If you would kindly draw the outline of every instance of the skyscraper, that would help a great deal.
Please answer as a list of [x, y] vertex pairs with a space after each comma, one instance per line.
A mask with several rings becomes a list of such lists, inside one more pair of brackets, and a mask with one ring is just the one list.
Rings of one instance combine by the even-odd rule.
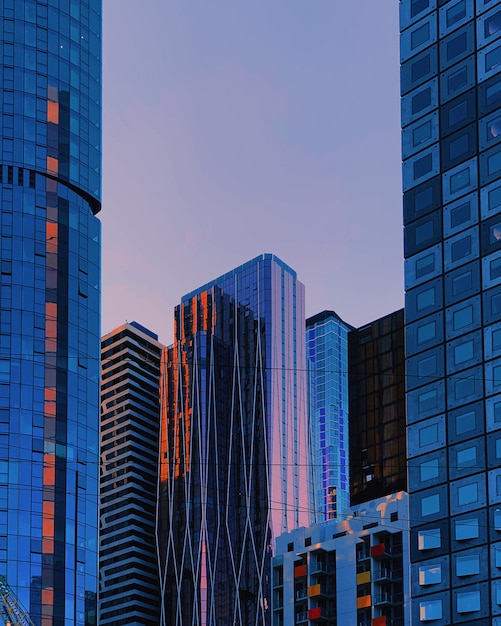
[[263, 626], [271, 623], [270, 575], [273, 540], [278, 534], [309, 523], [308, 498], [304, 289], [293, 270], [273, 255], [265, 253], [184, 297], [175, 311], [175, 343], [164, 354], [162, 377], [162, 419], [161, 426], [159, 538], [163, 605], [161, 624], [172, 626], [231, 624], [238, 626]]
[[158, 626], [160, 614], [158, 564], [155, 537], [158, 466], [158, 446], [160, 415], [159, 387], [160, 356], [162, 347], [156, 335], [136, 322], [131, 322], [117, 328], [102, 338], [101, 430], [100, 527], [99, 570], [100, 574], [99, 615], [99, 626]]
[[306, 331], [308, 374], [309, 429], [311, 441], [311, 460], [313, 483], [313, 501], [314, 521], [318, 523], [331, 519], [337, 519], [349, 506], [349, 449], [348, 426], [348, 333], [351, 328], [334, 311], [324, 311], [306, 320]]
[[0, 267], [0, 571], [38, 626], [96, 624], [97, 523], [100, 303], [100, 224], [95, 215], [100, 210], [101, 98], [101, 0], [62, 1], [3, 0], [0, 4], [1, 29], [1, 54]]
[[352, 506], [407, 489], [406, 441], [404, 321], [404, 311], [401, 309], [350, 332], [348, 336], [349, 396], [350, 497]]
[[404, 196], [407, 381], [409, 479], [413, 574], [413, 617], [416, 623], [501, 625], [501, 236], [501, 38], [501, 2], [497, 0], [401, 0], [401, 55], [403, 184]]

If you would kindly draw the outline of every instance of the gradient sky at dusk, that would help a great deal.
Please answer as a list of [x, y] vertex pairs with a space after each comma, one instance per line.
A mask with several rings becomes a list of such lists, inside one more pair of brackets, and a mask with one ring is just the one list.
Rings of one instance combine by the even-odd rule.
[[358, 327], [403, 306], [403, 286], [398, 31], [398, 0], [143, 0], [104, 0], [104, 28], [103, 211], [103, 334], [124, 322], [135, 320], [155, 331], [166, 344], [172, 341], [173, 308], [185, 294], [263, 252], [272, 252], [294, 268], [306, 288], [307, 316], [332, 308], [346, 321]]

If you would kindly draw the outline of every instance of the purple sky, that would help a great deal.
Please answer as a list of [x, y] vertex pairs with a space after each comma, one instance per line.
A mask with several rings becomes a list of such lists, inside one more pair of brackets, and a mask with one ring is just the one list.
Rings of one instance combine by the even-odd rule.
[[403, 306], [398, 30], [398, 2], [394, 0], [210, 0], [104, 0], [103, 234], [103, 334], [124, 322], [135, 320], [158, 333], [161, 341], [171, 343], [173, 310], [181, 296], [262, 252], [272, 252], [294, 268], [306, 288], [307, 316], [332, 308], [346, 321], [358, 327]]

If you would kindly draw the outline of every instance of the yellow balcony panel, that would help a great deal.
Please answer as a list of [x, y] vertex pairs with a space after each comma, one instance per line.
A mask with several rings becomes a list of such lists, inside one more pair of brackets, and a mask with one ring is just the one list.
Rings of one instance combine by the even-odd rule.
[[371, 607], [371, 598], [370, 594], [365, 596], [359, 597], [357, 599], [357, 609], [366, 608]]
[[360, 585], [369, 583], [371, 579], [371, 575], [370, 571], [368, 571], [357, 574], [357, 585]]
[[320, 595], [321, 593], [321, 588], [320, 584], [316, 584], [308, 587], [308, 597], [315, 597]]

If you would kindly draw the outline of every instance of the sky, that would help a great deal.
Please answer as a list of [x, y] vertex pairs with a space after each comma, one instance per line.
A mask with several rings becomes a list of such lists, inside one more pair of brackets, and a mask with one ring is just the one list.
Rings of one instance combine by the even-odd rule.
[[306, 287], [306, 316], [328, 309], [335, 310], [346, 322], [359, 327], [403, 306], [403, 275], [398, 27], [397, 0], [143, 0], [104, 0], [103, 59], [103, 208], [100, 214], [103, 229], [102, 334], [133, 319], [157, 333], [161, 342], [172, 343], [173, 311], [183, 295], [262, 253], [274, 253], [294, 269]]

